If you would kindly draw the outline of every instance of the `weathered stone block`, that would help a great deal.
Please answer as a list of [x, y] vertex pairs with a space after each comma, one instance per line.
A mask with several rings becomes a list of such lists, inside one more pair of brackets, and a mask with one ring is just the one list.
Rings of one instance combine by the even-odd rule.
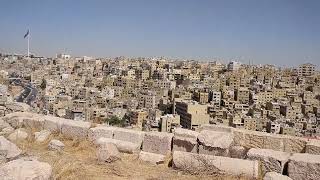
[[300, 153], [305, 152], [306, 145], [307, 143], [307, 139], [298, 137], [288, 136], [283, 136], [284, 151], [287, 152], [296, 153]]
[[88, 133], [88, 137], [89, 141], [95, 141], [102, 137], [107, 138], [111, 138], [112, 140], [113, 136], [113, 133], [115, 129], [117, 129], [116, 127], [108, 126], [97, 126], [99, 127], [91, 128], [89, 129]]
[[270, 172], [266, 173], [263, 179], [264, 180], [292, 180], [290, 177], [280, 174], [276, 172]]
[[234, 140], [234, 145], [236, 146], [240, 146], [247, 147], [247, 144], [246, 143], [244, 133], [245, 135], [245, 131], [237, 129], [235, 129], [233, 130]]
[[16, 129], [16, 128], [20, 128], [23, 127], [23, 120], [24, 118], [20, 116], [15, 116], [7, 120], [7, 121], [12, 127]]
[[116, 146], [112, 143], [107, 143], [103, 145], [98, 147], [97, 152], [98, 163], [99, 162], [105, 162], [110, 163], [116, 161], [120, 159], [120, 154]]
[[290, 156], [290, 153], [278, 151], [276, 151], [269, 149], [259, 149], [253, 148], [248, 151], [247, 156], [248, 159], [261, 161], [262, 165], [262, 173], [264, 174], [268, 172], [276, 172], [282, 174], [283, 172], [283, 170]]
[[8, 136], [8, 139], [11, 141], [15, 141], [26, 140], [28, 138], [28, 134], [24, 128], [20, 128], [18, 129], [17, 129], [12, 133]]
[[320, 140], [313, 139], [309, 141], [306, 145], [306, 153], [313, 154], [315, 154], [320, 155]]
[[87, 138], [88, 134], [88, 130], [90, 129], [91, 123], [89, 122], [85, 122], [70, 120], [64, 119], [62, 123], [61, 130], [62, 135], [63, 135], [70, 138], [75, 139], [83, 139]]
[[197, 153], [198, 149], [197, 136], [198, 138], [199, 133], [194, 131], [180, 128], [176, 128], [178, 129], [175, 129], [173, 140], [173, 151], [179, 151], [192, 152]]
[[164, 163], [165, 157], [164, 155], [152, 153], [148, 152], [140, 151], [139, 155], [139, 159], [146, 162], [150, 163], [154, 165], [156, 165]]
[[228, 156], [229, 154], [229, 149], [233, 142], [233, 133], [219, 132], [212, 131], [205, 130], [201, 131], [198, 137], [199, 145], [199, 154], [206, 154], [220, 156]]
[[2, 129], [6, 128], [11, 127], [9, 123], [8, 123], [2, 119], [0, 117], [0, 129], [2, 132]]
[[237, 146], [242, 146], [246, 148], [255, 148], [270, 149], [278, 151], [283, 151], [284, 149], [284, 144], [282, 136], [278, 135], [275, 135], [267, 133], [251, 131], [240, 129], [235, 129], [233, 130], [234, 138], [234, 144]]
[[102, 146], [108, 143], [111, 143], [115, 145], [120, 152], [129, 153], [136, 153], [140, 151], [140, 149], [141, 145], [134, 143], [124, 141], [102, 137], [95, 141], [95, 142], [98, 146]]
[[304, 153], [297, 153], [292, 155], [289, 159], [288, 168], [288, 176], [293, 179], [296, 180], [316, 180], [320, 179], [320, 155], [315, 155]]
[[202, 124], [204, 125], [201, 125], [200, 129], [200, 133], [203, 130], [208, 130], [212, 131], [221, 132], [232, 133], [234, 129], [233, 127], [218, 125], [206, 124]]
[[1, 136], [0, 137], [0, 151], [4, 152], [4, 154], [2, 155], [4, 155], [6, 159], [10, 160], [18, 157], [22, 152], [15, 144], [7, 140], [5, 137]]
[[187, 152], [173, 151], [173, 167], [184, 171], [203, 174], [206, 173], [210, 173], [215, 174], [220, 173], [224, 173], [228, 174], [246, 176], [250, 178], [255, 178], [255, 179], [259, 177], [259, 162], [257, 161], [244, 160], [240, 159], [217, 156], [208, 155], [191, 153]]
[[2, 135], [5, 136], [6, 136], [14, 132], [14, 128], [10, 127], [6, 127], [5, 129], [4, 127], [0, 133], [1, 137]]
[[50, 180], [52, 177], [52, 168], [48, 163], [40, 162], [36, 160], [32, 160], [28, 161], [29, 160], [17, 159], [19, 160], [14, 160], [7, 163], [0, 167], [0, 177], [5, 180], [25, 180], [29, 179], [46, 180]]
[[284, 148], [283, 139], [281, 135], [270, 134], [268, 133], [263, 133], [265, 136], [264, 142], [263, 149], [271, 149], [277, 151], [284, 151]]
[[146, 132], [138, 131], [129, 129], [119, 128], [115, 128], [113, 132], [113, 138], [119, 140], [125, 141], [133, 143], [140, 144], [140, 146], [141, 146], [145, 133]]
[[10, 124], [13, 128], [19, 128], [23, 126], [23, 119], [26, 118], [33, 118], [34, 114], [35, 115], [34, 113], [22, 112], [14, 112], [9, 114], [4, 117], [3, 116], [3, 120]]
[[45, 141], [49, 138], [50, 134], [51, 134], [50, 131], [46, 130], [41, 130], [43, 131], [33, 133], [35, 134], [35, 141], [39, 143], [41, 143]]
[[143, 151], [148, 152], [165, 155], [171, 152], [172, 140], [173, 134], [169, 133], [159, 132], [149, 132], [145, 134], [143, 142]]
[[54, 139], [50, 141], [48, 145], [48, 149], [51, 150], [61, 151], [64, 150], [65, 145], [60, 141], [55, 139]]
[[34, 116], [30, 118], [31, 117], [27, 118], [29, 117], [23, 117], [23, 124], [25, 128], [31, 129], [42, 130], [44, 127], [44, 120], [43, 116], [35, 114]]
[[230, 157], [234, 158], [245, 159], [246, 157], [247, 152], [246, 148], [245, 148], [241, 146], [231, 146], [229, 150], [230, 156]]
[[264, 134], [257, 132], [253, 132], [255, 131], [250, 132], [246, 131], [248, 132], [245, 132], [244, 137], [247, 149], [248, 148], [264, 148], [264, 143], [266, 138], [265, 134]]
[[61, 133], [61, 127], [64, 120], [64, 119], [58, 117], [50, 116], [44, 116], [44, 129], [45, 129], [51, 132]]

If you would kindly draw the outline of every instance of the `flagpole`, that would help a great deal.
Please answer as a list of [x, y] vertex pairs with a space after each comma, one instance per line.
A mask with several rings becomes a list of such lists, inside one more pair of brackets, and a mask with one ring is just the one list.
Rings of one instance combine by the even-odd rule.
[[31, 56], [30, 55], [29, 49], [30, 51], [29, 46], [29, 35], [30, 37], [29, 33], [27, 37], [28, 48], [27, 57]]

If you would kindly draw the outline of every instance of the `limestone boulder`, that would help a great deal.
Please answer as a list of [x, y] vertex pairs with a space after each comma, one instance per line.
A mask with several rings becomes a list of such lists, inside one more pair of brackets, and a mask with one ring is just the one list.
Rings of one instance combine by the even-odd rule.
[[41, 130], [43, 131], [37, 132], [34, 133], [35, 137], [35, 141], [39, 143], [41, 143], [47, 140], [49, 137], [51, 133], [50, 131], [46, 130]]
[[133, 143], [125, 141], [124, 141], [113, 139], [100, 137], [96, 142], [95, 140], [95, 144], [99, 146], [103, 146], [105, 144], [111, 143], [115, 145], [120, 152], [127, 153], [138, 153], [140, 151], [140, 147], [142, 147], [138, 144]]
[[61, 133], [62, 123], [63, 125], [64, 119], [62, 118], [51, 116], [47, 115], [49, 116], [43, 116], [44, 120], [44, 129], [50, 131], [50, 132]]
[[47, 163], [36, 161], [37, 160], [31, 161], [27, 161], [22, 159], [18, 159], [9, 162], [5, 164], [0, 167], [0, 176], [2, 180], [29, 180], [33, 179], [42, 180], [50, 180], [52, 176], [52, 167]]
[[158, 132], [147, 132], [144, 137], [142, 150], [146, 152], [150, 152], [151, 153], [167, 155], [167, 154], [171, 153], [171, 148], [173, 135], [172, 133]]
[[240, 129], [235, 129], [233, 130], [234, 138], [234, 144], [237, 146], [242, 146], [248, 149], [253, 148], [270, 149], [278, 151], [283, 151], [284, 149], [284, 144], [282, 136], [261, 132], [252, 131]]
[[88, 133], [88, 137], [89, 141], [95, 141], [102, 137], [107, 138], [111, 138], [111, 139], [113, 138], [113, 134], [114, 130], [118, 129], [116, 127], [108, 126], [97, 126], [99, 127], [91, 128], [89, 129]]
[[7, 140], [5, 137], [1, 136], [0, 137], [0, 150], [2, 155], [0, 156], [6, 157], [4, 158], [9, 160], [17, 158], [22, 152], [15, 144]]
[[201, 131], [198, 137], [199, 147], [199, 154], [204, 154], [220, 156], [228, 156], [229, 154], [229, 149], [233, 142], [233, 135], [232, 133], [224, 132], [211, 131], [207, 130], [202, 130], [204, 131]]
[[197, 138], [199, 134], [199, 133], [194, 131], [181, 128], [177, 128], [176, 130], [175, 128], [173, 139], [173, 151], [179, 151], [192, 152], [197, 153], [198, 147]]
[[91, 123], [90, 122], [86, 122], [70, 120], [64, 119], [61, 126], [61, 131], [62, 135], [63, 135], [70, 138], [75, 139], [86, 139], [88, 135], [88, 130], [90, 129], [91, 125]]
[[116, 146], [112, 143], [107, 143], [98, 147], [97, 152], [98, 163], [99, 162], [105, 162], [110, 163], [116, 161], [120, 159], [120, 154]]
[[241, 146], [231, 146], [229, 150], [230, 156], [230, 157], [234, 158], [245, 159], [246, 157], [247, 152], [246, 148], [245, 148]]
[[2, 119], [0, 119], [0, 130], [2, 131], [4, 128], [11, 127], [9, 124], [10, 123], [8, 123]]
[[315, 154], [320, 155], [320, 140], [312, 139], [314, 140], [310, 140], [306, 145], [306, 153], [313, 154]]
[[10, 124], [13, 128], [19, 128], [23, 126], [23, 122], [24, 118], [33, 118], [34, 114], [35, 115], [34, 113], [24, 112], [14, 112], [9, 114], [4, 117], [3, 116], [3, 120]]
[[10, 125], [10, 127], [3, 128], [1, 132], [0, 131], [0, 135], [4, 135], [5, 136], [10, 134], [14, 132], [14, 127], [13, 129]]
[[226, 126], [220, 125], [204, 124], [203, 125], [202, 124], [200, 128], [200, 132], [203, 130], [208, 130], [212, 131], [221, 132], [232, 133], [234, 129], [233, 127]]
[[23, 126], [28, 129], [37, 130], [42, 130], [44, 127], [44, 119], [42, 115], [35, 114], [31, 117], [23, 117]]
[[65, 146], [61, 141], [54, 139], [50, 141], [48, 145], [48, 149], [50, 150], [57, 151], [61, 151], [63, 150]]
[[270, 172], [266, 173], [263, 179], [264, 180], [292, 180], [290, 177], [280, 174], [276, 172]]
[[145, 133], [146, 132], [133, 130], [132, 129], [116, 128], [113, 132], [113, 138], [117, 140], [125, 141], [133, 143], [138, 144], [141, 146]]
[[17, 141], [26, 140], [28, 138], [28, 134], [25, 129], [21, 128], [17, 129], [12, 133], [8, 136], [8, 139], [11, 141]]
[[226, 174], [230, 174], [238, 176], [245, 176], [251, 179], [257, 179], [259, 176], [259, 162], [257, 161], [245, 160], [233, 158], [219, 156], [215, 156], [202, 154], [188, 153], [190, 152], [173, 151], [173, 168], [177, 169], [191, 173], [197, 173], [202, 175], [205, 174], [220, 174], [218, 173]]
[[11, 126], [12, 127], [16, 129], [17, 128], [19, 128], [23, 126], [23, 118], [24, 120], [23, 116], [12, 116], [14, 117], [10, 117], [6, 122], [8, 122]]
[[165, 157], [164, 155], [160, 154], [151, 153], [142, 151], [139, 154], [139, 159], [143, 161], [147, 162], [151, 164], [156, 165], [164, 163]]
[[264, 140], [263, 149], [271, 149], [277, 151], [284, 151], [285, 146], [283, 137], [281, 135], [275, 134], [266, 133], [262, 132], [258, 132], [259, 134], [263, 134], [265, 136]]
[[283, 170], [290, 156], [290, 153], [278, 151], [276, 151], [269, 149], [261, 149], [253, 148], [249, 150], [247, 154], [247, 158], [251, 160], [257, 160], [261, 162], [262, 164], [262, 173], [264, 174], [268, 172], [276, 172], [282, 174], [283, 172]]
[[304, 152], [306, 147], [307, 141], [307, 139], [299, 137], [289, 136], [283, 136], [284, 151], [286, 152], [295, 153], [300, 153]]
[[296, 180], [313, 180], [320, 179], [320, 155], [316, 155], [304, 153], [295, 153], [289, 158], [288, 169], [288, 176], [293, 179]]

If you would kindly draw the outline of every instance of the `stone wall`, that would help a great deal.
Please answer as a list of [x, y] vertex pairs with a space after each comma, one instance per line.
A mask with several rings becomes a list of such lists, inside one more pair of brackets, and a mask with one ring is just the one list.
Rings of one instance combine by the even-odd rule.
[[[98, 146], [110, 143], [114, 144], [120, 152], [131, 153], [139, 153], [139, 159], [156, 164], [163, 163], [165, 157], [173, 155], [173, 167], [183, 170], [183, 166], [182, 161], [189, 161], [197, 165], [199, 158], [209, 166], [213, 166], [220, 171], [224, 171], [238, 176], [237, 172], [242, 172], [246, 175], [252, 178], [257, 178], [271, 171], [299, 179], [299, 177], [293, 170], [301, 166], [300, 173], [307, 173], [310, 178], [318, 178], [320, 175], [305, 167], [315, 167], [319, 168], [320, 162], [320, 140], [310, 140], [303, 138], [250, 131], [221, 126], [209, 125], [202, 126], [197, 132], [184, 129], [176, 129], [175, 133], [149, 132], [144, 132], [131, 129], [122, 128], [99, 125], [95, 127], [89, 122], [84, 122], [23, 112], [14, 112], [1, 119], [15, 128], [29, 128], [37, 130], [46, 130], [61, 134], [72, 139], [87, 139], [93, 142]], [[234, 166], [233, 163], [246, 163], [252, 166], [251, 170], [245, 169], [241, 166]], [[302, 156], [306, 158], [296, 158]]]

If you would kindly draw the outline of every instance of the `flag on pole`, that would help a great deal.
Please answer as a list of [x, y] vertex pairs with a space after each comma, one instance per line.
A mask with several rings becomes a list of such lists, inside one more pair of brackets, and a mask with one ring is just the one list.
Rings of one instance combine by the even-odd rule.
[[24, 38], [25, 38], [29, 36], [29, 28], [27, 32], [24, 36]]

